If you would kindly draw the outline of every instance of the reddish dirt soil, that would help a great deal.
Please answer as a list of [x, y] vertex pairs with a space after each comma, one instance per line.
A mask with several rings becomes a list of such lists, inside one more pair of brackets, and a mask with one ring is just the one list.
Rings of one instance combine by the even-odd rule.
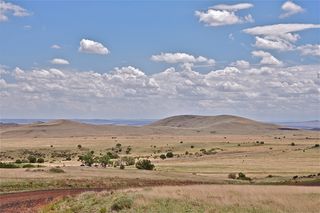
[[0, 195], [0, 213], [15, 213], [22, 212], [27, 213], [36, 212], [38, 208], [53, 201], [54, 200], [65, 196], [74, 195], [84, 192], [89, 191], [101, 191], [104, 189], [58, 189], [54, 190], [43, 190], [26, 192], [22, 192], [12, 193]]
[[148, 180], [134, 179], [130, 179], [118, 185], [112, 186], [107, 186], [100, 188], [92, 188], [80, 189], [82, 188], [74, 189], [62, 189], [42, 190], [23, 192], [16, 192], [4, 194], [0, 194], [0, 213], [16, 213], [21, 212], [26, 213], [37, 212], [37, 209], [57, 199], [59, 199], [65, 196], [70, 196], [79, 194], [84, 192], [91, 191], [97, 191], [110, 190], [133, 187], [159, 186], [166, 185], [184, 185], [201, 184], [205, 184], [205, 182], [186, 181], [170, 180]]

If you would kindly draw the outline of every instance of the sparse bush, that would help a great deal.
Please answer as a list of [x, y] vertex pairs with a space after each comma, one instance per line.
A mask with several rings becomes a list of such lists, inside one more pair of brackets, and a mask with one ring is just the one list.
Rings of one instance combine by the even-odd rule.
[[236, 173], [229, 173], [228, 176], [228, 178], [232, 179], [236, 179], [237, 177], [236, 178]]
[[37, 167], [31, 164], [26, 164], [21, 167], [23, 168], [34, 168]]
[[315, 144], [314, 147], [314, 148], [318, 148], [320, 145], [319, 144]]
[[194, 145], [192, 145], [189, 147], [193, 149], [194, 147]]
[[117, 143], [116, 146], [118, 148], [120, 148], [122, 145], [119, 143]]
[[29, 156], [27, 157], [29, 158], [27, 158], [30, 164], [31, 163], [36, 163], [37, 160], [36, 157], [35, 157], [31, 155]]
[[71, 157], [69, 156], [64, 160], [69, 161], [71, 161]]
[[217, 153], [214, 148], [213, 148], [209, 150], [203, 149], [200, 150], [203, 154], [208, 155], [216, 154]]
[[130, 209], [132, 207], [133, 201], [132, 199], [128, 197], [123, 195], [124, 196], [119, 197], [114, 200], [112, 205], [111, 208], [112, 211], [120, 211], [126, 209]]
[[115, 159], [119, 158], [119, 155], [116, 153], [111, 152], [107, 152], [107, 156], [108, 155], [110, 159]]
[[183, 144], [183, 141], [180, 141], [180, 144]]
[[132, 149], [129, 145], [126, 150], [126, 154], [130, 154], [130, 153]]
[[122, 163], [120, 166], [120, 170], [121, 168], [122, 170], [126, 168], [125, 167]]
[[125, 164], [126, 166], [130, 166], [135, 164], [135, 158], [133, 157], [127, 156], [122, 157], [121, 159]]
[[59, 167], [53, 167], [55, 168], [51, 168], [50, 167], [49, 172], [56, 173], [65, 173], [65, 171]]
[[190, 153], [187, 151], [186, 150], [185, 155], [188, 155]]
[[292, 141], [291, 146], [295, 146], [295, 143], [293, 142]]
[[99, 162], [102, 167], [106, 167], [110, 162], [111, 159], [109, 155], [105, 154], [107, 155], [104, 155], [99, 158]]
[[238, 176], [237, 179], [244, 180], [251, 180], [251, 178], [247, 177], [244, 173], [240, 172], [239, 174], [238, 172]]
[[93, 154], [94, 152], [92, 151], [90, 152], [89, 152], [82, 156], [79, 156], [79, 159], [86, 165], [91, 167], [93, 163], [95, 163], [94, 155]]
[[10, 163], [0, 162], [0, 168], [21, 168], [19, 166], [12, 163]]
[[260, 144], [263, 145], [264, 143], [264, 141], [260, 141]]
[[17, 164], [21, 164], [23, 162], [19, 159], [18, 159], [14, 162]]
[[166, 159], [166, 155], [165, 154], [161, 154], [160, 157], [162, 160]]
[[80, 145], [79, 143], [77, 146], [78, 149], [81, 149], [82, 147], [81, 143]]
[[144, 159], [143, 160], [139, 160], [136, 164], [136, 168], [139, 169], [149, 170], [153, 170], [155, 166], [154, 167], [154, 163], [153, 165], [150, 160]]
[[172, 152], [167, 152], [166, 157], [168, 158], [172, 158], [174, 156]]
[[21, 162], [23, 163], [27, 163], [30, 162], [26, 159], [22, 159]]
[[44, 159], [42, 158], [38, 158], [37, 161], [37, 163], [44, 163]]

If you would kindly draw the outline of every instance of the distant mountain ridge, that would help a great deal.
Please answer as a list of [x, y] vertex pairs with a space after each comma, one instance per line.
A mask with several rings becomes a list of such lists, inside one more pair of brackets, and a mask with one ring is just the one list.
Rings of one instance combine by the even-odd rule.
[[223, 134], [237, 134], [241, 135], [252, 134], [278, 134], [282, 131], [301, 131], [295, 128], [286, 128], [286, 126], [260, 122], [238, 116], [228, 115], [207, 116], [193, 115], [178, 115], [159, 120], [150, 124], [142, 126], [118, 125], [97, 125], [79, 122], [74, 120], [51, 120], [47, 122], [38, 122], [30, 124], [12, 125], [0, 125], [0, 137], [7, 138], [33, 138], [44, 137], [48, 138], [63, 137], [75, 137], [98, 136], [124, 136], [133, 135], [137, 136], [154, 135], [200, 135]]
[[305, 129], [310, 130], [320, 130], [320, 120], [312, 120], [310, 121], [293, 122], [278, 122], [277, 124], [291, 128]]

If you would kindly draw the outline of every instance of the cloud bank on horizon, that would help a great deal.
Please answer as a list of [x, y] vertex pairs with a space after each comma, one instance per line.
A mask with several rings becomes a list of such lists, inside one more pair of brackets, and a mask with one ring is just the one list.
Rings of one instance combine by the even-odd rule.
[[[92, 31], [81, 30], [81, 26], [73, 28], [67, 20], [66, 26], [58, 26], [70, 33], [63, 36], [54, 36], [45, 32], [50, 26], [52, 18], [44, 17], [50, 23], [45, 27], [36, 25], [32, 20], [42, 18], [36, 10], [42, 9], [36, 2], [10, 1], [0, 0], [0, 28], [4, 35], [0, 35], [0, 46], [3, 45], [9, 53], [0, 59], [0, 104], [1, 118], [157, 118], [178, 114], [234, 114], [262, 120], [299, 120], [320, 119], [320, 88], [320, 43], [319, 31], [320, 25], [316, 12], [311, 9], [316, 6], [317, 1], [283, 1], [280, 6], [270, 2], [263, 2], [277, 13], [276, 18], [268, 23], [270, 16], [261, 14], [261, 5], [257, 2], [230, 4], [222, 3], [201, 8], [197, 3], [192, 3], [188, 8], [189, 13], [182, 12], [185, 17], [181, 21], [178, 16], [172, 23], [162, 21], [154, 29], [141, 20], [129, 31], [134, 33], [137, 28], [145, 30], [138, 36], [122, 32], [121, 19], [115, 27], [101, 25], [98, 19], [90, 16], [87, 20]], [[21, 30], [25, 26], [30, 26], [29, 31], [19, 35], [24, 39], [29, 39], [42, 33], [49, 36], [46, 40], [29, 40], [33, 46], [29, 53], [16, 56], [15, 49], [22, 48], [10, 43], [8, 35]], [[152, 30], [148, 32], [149, 27], [160, 33], [159, 28], [164, 29], [166, 24], [176, 28], [177, 35], [165, 33], [153, 34]], [[189, 41], [179, 35], [179, 20], [192, 27], [180, 30], [192, 34]], [[138, 49], [131, 48], [127, 40], [134, 40], [140, 45]], [[93, 68], [107, 62], [109, 67], [101, 71]], [[157, 13], [147, 18], [163, 18]], [[77, 18], [76, 14], [67, 14], [70, 19]], [[174, 46], [182, 40], [183, 48]], [[118, 9], [116, 3], [107, 3], [114, 6], [114, 12]], [[101, 16], [98, 5], [94, 13]], [[151, 38], [153, 42], [149, 44], [150, 34], [156, 36]], [[103, 17], [111, 19], [115, 14]], [[185, 20], [194, 20], [194, 23], [185, 22]], [[82, 2], [79, 7], [84, 6], [86, 2]], [[299, 20], [311, 20], [304, 23]], [[228, 46], [230, 52], [224, 52]], [[83, 69], [82, 64], [90, 68]], [[118, 36], [112, 37], [114, 31]], [[30, 53], [35, 55], [29, 59]], [[211, 39], [207, 34], [214, 35]], [[178, 6], [174, 11], [180, 11]], [[217, 42], [212, 47], [211, 42]], [[139, 68], [134, 64], [139, 62]], [[113, 69], [110, 64], [115, 64]]]

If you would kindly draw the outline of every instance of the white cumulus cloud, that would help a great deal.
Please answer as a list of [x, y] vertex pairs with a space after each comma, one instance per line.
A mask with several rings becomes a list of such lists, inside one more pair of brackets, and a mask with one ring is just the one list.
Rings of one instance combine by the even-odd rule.
[[230, 65], [236, 67], [240, 69], [248, 69], [250, 67], [250, 63], [248, 61], [242, 60], [238, 60], [236, 61], [231, 63]]
[[251, 28], [243, 29], [244, 32], [255, 36], [256, 41], [254, 45], [257, 47], [265, 49], [274, 49], [282, 51], [289, 51], [295, 49], [295, 45], [294, 44], [300, 37], [296, 32], [305, 30], [310, 29], [320, 28], [320, 24], [274, 24], [276, 25], [271, 25], [259, 26]]
[[69, 63], [69, 61], [64, 59], [59, 58], [55, 58], [50, 61], [52, 64], [61, 65], [68, 65]]
[[260, 57], [261, 59], [260, 64], [263, 65], [282, 65], [282, 62], [273, 56], [268, 52], [262, 51], [251, 51], [252, 55], [256, 57]]
[[195, 14], [199, 19], [199, 21], [204, 23], [209, 26], [217, 26], [230, 25], [244, 23], [248, 22], [252, 22], [254, 21], [251, 15], [252, 14], [249, 14], [243, 17], [238, 16], [236, 13], [239, 10], [247, 9], [253, 7], [253, 5], [248, 3], [240, 3], [242, 4], [228, 5], [222, 4], [211, 7], [206, 11], [196, 11]]
[[107, 55], [109, 52], [109, 50], [102, 44], [98, 42], [91, 40], [87, 39], [83, 39], [80, 41], [80, 45], [79, 50], [81, 52], [95, 54]]
[[162, 53], [158, 55], [153, 55], [151, 56], [151, 60], [158, 62], [175, 63], [202, 63], [210, 65], [214, 65], [215, 64], [215, 60], [213, 59], [211, 59], [201, 56], [196, 57], [192, 55], [185, 53]]
[[297, 51], [298, 49], [301, 53], [303, 55], [320, 56], [320, 45], [318, 44], [313, 45], [309, 44], [305, 45], [304, 45], [297, 47]]
[[0, 22], [9, 20], [8, 15], [10, 15], [18, 17], [28, 16], [32, 14], [25, 9], [20, 6], [9, 2], [5, 2], [4, 0], [0, 0]]
[[[149, 74], [133, 66], [116, 68], [106, 73], [100, 73], [92, 71], [83, 71], [55, 69], [43, 69], [23, 70], [18, 68], [3, 74], [5, 78], [0, 77], [0, 111], [9, 116], [24, 116], [26, 111], [32, 115], [43, 115], [79, 117], [81, 115], [97, 117], [101, 116], [126, 118], [131, 117], [161, 117], [173, 113], [179, 114], [183, 113], [232, 114], [240, 114], [244, 113], [248, 116], [264, 116], [265, 120], [272, 116], [280, 116], [299, 118], [312, 117], [318, 112], [320, 89], [319, 91], [320, 81], [316, 77], [319, 70], [319, 65], [301, 66], [290, 67], [273, 67], [267, 66], [256, 68], [249, 68], [244, 71], [235, 67], [228, 67], [218, 70], [213, 70], [208, 73], [201, 73], [194, 70], [179, 68], [170, 68], [155, 74]], [[58, 112], [62, 114], [53, 113]]]
[[291, 16], [295, 14], [304, 12], [304, 9], [302, 7], [291, 1], [287, 1], [282, 5], [281, 9], [285, 12], [280, 15], [280, 18], [285, 18]]
[[61, 49], [61, 46], [56, 44], [54, 44], [50, 47], [53, 49]]

